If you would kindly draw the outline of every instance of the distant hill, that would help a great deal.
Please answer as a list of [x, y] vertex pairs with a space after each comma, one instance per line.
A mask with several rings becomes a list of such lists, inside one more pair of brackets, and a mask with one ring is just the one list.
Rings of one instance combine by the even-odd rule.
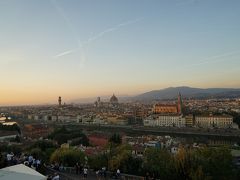
[[171, 87], [164, 89], [160, 90], [156, 90], [144, 93], [133, 97], [133, 100], [145, 101], [154, 100], [172, 99], [176, 99], [176, 98], [179, 92], [181, 93], [184, 98], [203, 98], [201, 99], [210, 98], [233, 98], [240, 97], [240, 89], [228, 88], [209, 88], [205, 89], [199, 88], [195, 88], [183, 86], [181, 87]]

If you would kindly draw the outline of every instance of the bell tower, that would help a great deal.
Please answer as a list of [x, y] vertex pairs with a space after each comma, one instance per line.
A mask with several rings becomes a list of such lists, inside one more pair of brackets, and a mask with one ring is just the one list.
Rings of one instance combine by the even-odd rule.
[[180, 114], [184, 113], [182, 111], [182, 99], [181, 94], [179, 91], [178, 100], [178, 106], [177, 104], [178, 108], [178, 113]]
[[58, 101], [59, 107], [61, 107], [62, 103], [61, 96], [59, 96]]

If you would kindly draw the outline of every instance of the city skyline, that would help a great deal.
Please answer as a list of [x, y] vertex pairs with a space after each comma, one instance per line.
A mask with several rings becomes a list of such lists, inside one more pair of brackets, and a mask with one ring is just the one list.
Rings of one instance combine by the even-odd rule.
[[118, 95], [136, 95], [148, 91], [175, 86], [186, 86], [206, 88], [215, 87], [223, 87], [240, 88], [240, 43], [240, 25], [237, 21], [240, 17], [240, 2], [236, 0], [225, 1], [221, 0], [204, 1], [194, 0], [150, 1], [83, 1], [49, 0], [38, 2], [28, 0], [20, 1], [0, 1], [0, 22], [1, 26], [0, 41], [0, 79], [1, 83], [0, 94], [0, 105], [38, 104], [55, 102], [59, 94], [68, 101], [73, 99], [102, 96], [110, 96], [114, 93]]

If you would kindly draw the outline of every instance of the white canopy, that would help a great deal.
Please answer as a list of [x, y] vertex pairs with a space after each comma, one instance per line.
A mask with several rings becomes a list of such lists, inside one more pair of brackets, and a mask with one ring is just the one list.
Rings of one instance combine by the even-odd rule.
[[46, 180], [47, 178], [41, 174], [31, 168], [28, 167], [22, 164], [18, 164], [20, 165], [16, 165], [8, 167], [1, 169], [0, 170], [0, 180]]

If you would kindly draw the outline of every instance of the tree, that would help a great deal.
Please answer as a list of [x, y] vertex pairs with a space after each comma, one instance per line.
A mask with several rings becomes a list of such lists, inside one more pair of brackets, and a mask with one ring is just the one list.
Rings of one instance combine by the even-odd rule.
[[115, 147], [110, 151], [109, 158], [108, 166], [109, 164], [109, 169], [114, 171], [119, 168], [123, 166], [126, 161], [131, 155], [131, 147], [128, 145], [120, 145]]
[[114, 144], [118, 145], [122, 143], [122, 140], [120, 135], [116, 133], [115, 133], [109, 138], [109, 142]]
[[0, 169], [5, 167], [7, 164], [4, 157], [0, 151]]
[[232, 157], [229, 149], [220, 147], [221, 148], [212, 148], [204, 147], [206, 148], [196, 149], [188, 149], [180, 148], [179, 152], [177, 154], [174, 158], [174, 162], [178, 179], [183, 180], [205, 180], [210, 179], [215, 180], [222, 179], [220, 180], [228, 179], [232, 179], [232, 168], [233, 170], [232, 163]]
[[96, 169], [100, 169], [105, 166], [106, 168], [108, 165], [108, 158], [107, 154], [100, 154], [95, 156], [89, 157], [89, 164], [91, 168]]
[[85, 156], [83, 152], [79, 150], [71, 148], [60, 148], [56, 150], [55, 150], [53, 154], [51, 155], [50, 162], [55, 163], [55, 162], [60, 163], [61, 163], [65, 166], [69, 166], [73, 167], [77, 162], [85, 162], [84, 157], [85, 159]]
[[39, 158], [44, 162], [49, 162], [50, 157], [52, 153], [56, 150], [57, 146], [56, 144], [49, 140], [42, 140], [35, 142], [35, 143], [26, 149], [24, 150], [28, 153], [32, 155], [37, 158]]
[[77, 145], [81, 144], [85, 146], [88, 146], [89, 144], [89, 140], [85, 134], [78, 130], [69, 130], [64, 127], [66, 126], [63, 126], [63, 127], [59, 129], [55, 129], [53, 133], [49, 135], [49, 138], [54, 140], [58, 142], [58, 144], [60, 144], [67, 143], [69, 139], [70, 140], [73, 142], [73, 145]]
[[40, 160], [45, 159], [45, 152], [43, 151], [39, 148], [34, 148], [32, 150], [31, 148], [30, 154], [35, 158], [40, 159], [42, 159]]
[[201, 169], [202, 168], [198, 166], [197, 162], [193, 153], [193, 151], [184, 149], [185, 148], [181, 147], [178, 152], [174, 158], [174, 163], [176, 171], [177, 177], [182, 180], [190, 180], [194, 178], [196, 179], [200, 178], [196, 175], [198, 174], [193, 174], [197, 171], [195, 170], [199, 170], [196, 172], [200, 175], [203, 173], [200, 173]]
[[168, 151], [159, 149], [157, 148], [149, 148], [145, 151], [143, 160], [144, 162], [143, 166], [144, 164], [145, 173], [148, 173], [152, 175], [154, 174], [157, 177], [161, 179], [174, 179], [173, 175], [176, 173], [173, 173], [174, 169], [174, 161], [173, 157]]
[[29, 149], [38, 148], [42, 151], [45, 151], [50, 148], [55, 148], [56, 150], [57, 147], [58, 146], [51, 141], [49, 140], [42, 140], [35, 142], [32, 146], [31, 145]]
[[232, 156], [229, 148], [224, 147], [221, 147], [217, 148], [204, 148], [197, 151], [195, 151], [195, 153], [198, 158], [197, 164], [202, 167], [204, 174], [205, 174], [210, 177], [214, 180], [223, 179], [231, 179], [232, 171], [233, 167], [232, 162]]

